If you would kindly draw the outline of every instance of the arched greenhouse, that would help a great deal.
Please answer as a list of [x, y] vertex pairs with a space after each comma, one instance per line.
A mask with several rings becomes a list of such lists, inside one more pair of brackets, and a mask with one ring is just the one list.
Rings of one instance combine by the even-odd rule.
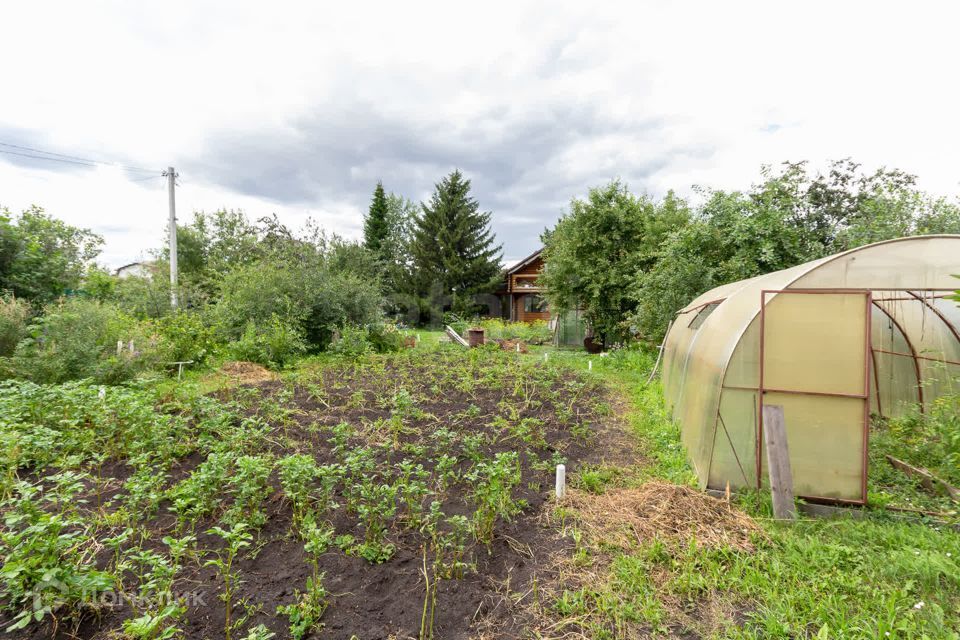
[[718, 287], [700, 296], [678, 313], [665, 341], [663, 378], [666, 400], [682, 430], [683, 441], [702, 488], [761, 487], [766, 480], [761, 404], [783, 406], [795, 494], [810, 499], [865, 504], [870, 413], [893, 417], [918, 406], [927, 411], [938, 396], [956, 390], [960, 370], [960, 309], [950, 297], [960, 284], [960, 235], [905, 238], [877, 243], [773, 273]]

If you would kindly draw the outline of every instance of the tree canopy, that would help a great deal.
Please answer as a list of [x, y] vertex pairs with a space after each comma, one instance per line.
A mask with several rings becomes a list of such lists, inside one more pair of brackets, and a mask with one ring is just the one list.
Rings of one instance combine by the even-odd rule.
[[0, 210], [0, 290], [11, 292], [16, 296], [33, 301], [46, 302], [65, 294], [68, 290], [78, 288], [85, 273], [99, 254], [103, 239], [89, 230], [72, 226], [45, 213], [43, 209], [33, 206], [17, 216], [12, 216], [7, 209]]
[[365, 247], [379, 257], [385, 244], [389, 243], [390, 228], [388, 219], [389, 213], [387, 198], [382, 183], [378, 181], [374, 191], [368, 213], [364, 219], [364, 243]]
[[411, 255], [415, 272], [415, 290], [423, 297], [439, 294], [451, 298], [454, 311], [468, 314], [476, 311], [473, 295], [491, 291], [500, 276], [501, 245], [495, 244], [495, 237], [490, 225], [491, 213], [480, 211], [478, 202], [470, 196], [471, 183], [459, 170], [455, 170], [436, 184], [429, 202], [421, 204], [421, 213], [415, 218], [411, 247]]
[[552, 308], [556, 310], [582, 309], [590, 329], [605, 340], [618, 340], [627, 336], [628, 332], [622, 321], [636, 308], [631, 289], [638, 274], [648, 269], [655, 263], [658, 248], [670, 233], [686, 224], [690, 214], [685, 202], [671, 193], [660, 202], [630, 193], [625, 184], [617, 180], [590, 190], [586, 199], [573, 199], [569, 213], [560, 219], [554, 229], [543, 233], [545, 269], [540, 279]]
[[[677, 310], [701, 293], [719, 285], [767, 273], [880, 240], [929, 233], [960, 233], [960, 208], [957, 203], [927, 195], [916, 187], [915, 177], [898, 170], [882, 169], [866, 174], [856, 162], [846, 159], [831, 163], [825, 172], [813, 171], [803, 162], [761, 168], [762, 181], [745, 191], [696, 190], [700, 205], [691, 206], [671, 193], [659, 201], [633, 196], [617, 181], [591, 191], [586, 201], [575, 200], [555, 229], [544, 234], [546, 267], [543, 280], [549, 289], [548, 297], [559, 310], [581, 306], [593, 328], [609, 339], [621, 339], [631, 335], [659, 341]], [[676, 213], [652, 215], [662, 208]], [[658, 221], [651, 229], [640, 221]]]

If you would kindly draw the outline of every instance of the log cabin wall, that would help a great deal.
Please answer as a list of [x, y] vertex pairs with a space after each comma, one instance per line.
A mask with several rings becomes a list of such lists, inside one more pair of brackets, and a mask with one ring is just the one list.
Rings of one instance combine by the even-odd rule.
[[522, 295], [517, 295], [515, 301], [514, 317], [516, 321], [527, 322], [531, 322], [538, 320], [549, 321], [550, 317], [549, 309], [539, 312], [533, 311], [529, 312], [525, 311], [525, 297], [539, 294], [524, 294]]
[[526, 311], [526, 297], [542, 294], [543, 288], [537, 285], [536, 280], [543, 267], [543, 260], [538, 256], [522, 267], [508, 274], [507, 290], [509, 294], [511, 309], [510, 317], [515, 321], [530, 322], [537, 320], [549, 321], [550, 317], [549, 308], [542, 311]]

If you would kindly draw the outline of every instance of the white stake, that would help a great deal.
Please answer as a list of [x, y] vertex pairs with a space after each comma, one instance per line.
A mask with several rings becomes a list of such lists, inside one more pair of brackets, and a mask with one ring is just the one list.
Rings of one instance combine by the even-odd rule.
[[421, 338], [419, 333], [416, 334], [416, 339], [418, 343], [420, 342]]
[[559, 464], [556, 468], [556, 475], [555, 492], [558, 499], [565, 497], [565, 465]]
[[117, 353], [118, 357], [122, 352], [123, 348], [123, 342], [122, 340], [118, 340], [117, 345]]
[[547, 362], [548, 360], [548, 353], [545, 352], [544, 355], [544, 362]]
[[519, 341], [516, 345], [516, 352], [519, 353], [520, 353], [520, 345]]
[[588, 360], [588, 371], [592, 371], [592, 360]]

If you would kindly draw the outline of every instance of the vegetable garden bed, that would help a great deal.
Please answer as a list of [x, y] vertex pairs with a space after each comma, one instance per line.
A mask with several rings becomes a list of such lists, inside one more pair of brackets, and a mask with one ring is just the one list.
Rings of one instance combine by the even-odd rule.
[[536, 588], [536, 575], [548, 556], [567, 544], [542, 517], [552, 492], [555, 465], [595, 459], [595, 427], [609, 412], [604, 389], [591, 379], [559, 366], [490, 349], [442, 350], [309, 363], [280, 379], [232, 387], [204, 396], [192, 382], [165, 393], [150, 385], [101, 389], [84, 383], [44, 386], [15, 382], [0, 386], [0, 434], [4, 438], [2, 627], [16, 627], [13, 638], [104, 637], [114, 630], [136, 638], [223, 638], [310, 637], [331, 638], [520, 636], [522, 631], [513, 603]]

